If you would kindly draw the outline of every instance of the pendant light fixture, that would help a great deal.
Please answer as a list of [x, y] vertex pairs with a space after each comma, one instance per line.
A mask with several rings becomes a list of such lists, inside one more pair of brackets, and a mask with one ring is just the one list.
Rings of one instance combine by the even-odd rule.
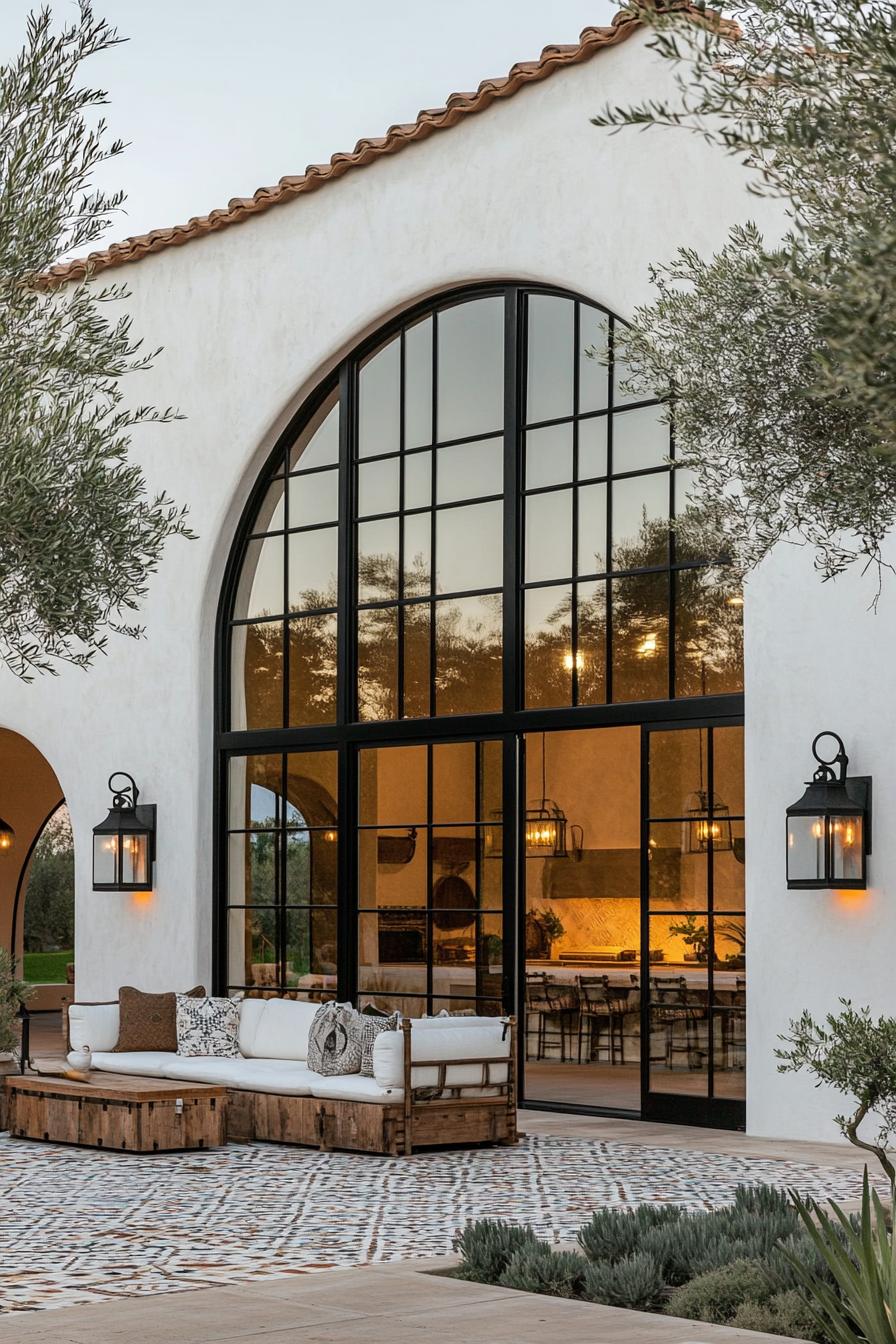
[[527, 803], [525, 818], [525, 857], [544, 858], [568, 858], [566, 842], [567, 818], [558, 804], [546, 796], [546, 733], [543, 732], [541, 757], [542, 775], [541, 799]]
[[687, 796], [684, 808], [684, 852], [690, 854], [706, 853], [711, 847], [714, 852], [731, 851], [734, 847], [729, 806], [714, 792], [710, 794], [704, 783], [703, 756], [703, 732], [701, 728], [698, 733], [699, 773], [699, 788]]

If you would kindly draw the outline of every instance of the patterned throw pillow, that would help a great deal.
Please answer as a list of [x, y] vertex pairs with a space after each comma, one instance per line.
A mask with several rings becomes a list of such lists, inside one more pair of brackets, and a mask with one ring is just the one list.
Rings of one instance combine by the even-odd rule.
[[361, 1065], [361, 1050], [360, 1025], [363, 1017], [348, 1003], [327, 1002], [320, 1007], [313, 1018], [309, 1032], [307, 1063], [309, 1069], [323, 1076], [330, 1076], [358, 1073]]
[[[131, 986], [122, 986], [119, 991], [119, 1004], [120, 1026], [115, 1052], [140, 1052], [144, 1051], [177, 1052], [176, 993], [144, 993]], [[187, 997], [196, 998], [205, 996], [205, 987], [200, 985], [187, 992]]]
[[360, 1072], [363, 1076], [374, 1077], [373, 1058], [374, 1044], [379, 1034], [385, 1031], [396, 1031], [400, 1029], [401, 1012], [395, 1011], [391, 1015], [379, 1016], [361, 1014], [360, 1028], [361, 1058]]
[[238, 1039], [240, 1006], [240, 998], [194, 998], [184, 995], [176, 995], [176, 1010], [178, 1054], [182, 1056], [202, 1056], [239, 1057]]

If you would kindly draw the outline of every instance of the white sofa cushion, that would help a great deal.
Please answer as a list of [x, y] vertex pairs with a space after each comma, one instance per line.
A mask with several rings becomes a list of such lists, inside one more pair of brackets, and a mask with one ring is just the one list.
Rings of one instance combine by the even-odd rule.
[[130, 1075], [163, 1078], [167, 1076], [166, 1069], [172, 1061], [176, 1062], [178, 1057], [175, 1053], [142, 1051], [140, 1052], [101, 1052], [93, 1054], [93, 1067], [99, 1070]]
[[[411, 1030], [411, 1060], [444, 1061], [509, 1057], [510, 1033], [501, 1019], [480, 1019], [480, 1024], [470, 1026], [465, 1019], [449, 1019], [453, 1025], [435, 1030], [421, 1028], [416, 1021]], [[374, 1079], [382, 1087], [403, 1087], [403, 1032], [387, 1032], [381, 1034], [374, 1043], [373, 1056]], [[483, 1067], [473, 1063], [447, 1068], [445, 1080], [446, 1086], [479, 1088], [484, 1085]], [[411, 1084], [415, 1088], [436, 1086], [439, 1081], [439, 1068], [413, 1067]], [[491, 1065], [489, 1073], [490, 1084], [501, 1083], [507, 1079], [507, 1066]]]
[[117, 1045], [119, 1033], [119, 1004], [116, 1002], [92, 1004], [72, 1003], [68, 1009], [68, 1017], [70, 1048], [76, 1051], [86, 1044], [95, 1052], [112, 1052]]
[[379, 1103], [384, 1104], [400, 1102], [403, 1098], [403, 1088], [381, 1087], [374, 1078], [358, 1074], [335, 1075], [326, 1077], [311, 1073], [312, 1093], [315, 1098]]
[[273, 998], [269, 999], [244, 999], [240, 1008], [239, 1048], [245, 1057], [299, 1061], [303, 1062], [307, 1060], [309, 1028], [320, 1005], [304, 1001]]
[[189, 1057], [173, 1057], [166, 1067], [164, 1076], [179, 1081], [205, 1083], [241, 1090], [291, 1096], [310, 1096], [314, 1077], [304, 1065], [296, 1061], [193, 1056]]

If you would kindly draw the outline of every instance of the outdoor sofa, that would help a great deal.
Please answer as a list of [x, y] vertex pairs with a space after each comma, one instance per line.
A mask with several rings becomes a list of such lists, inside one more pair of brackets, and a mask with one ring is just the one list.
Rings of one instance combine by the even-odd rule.
[[239, 1057], [193, 1056], [148, 1051], [118, 1052], [119, 1003], [72, 1003], [67, 1011], [70, 1049], [90, 1046], [95, 1070], [227, 1087], [226, 1126], [228, 1140], [259, 1140], [392, 1154], [408, 1154], [418, 1147], [482, 1143], [516, 1143], [515, 1019], [473, 1016], [403, 1019], [399, 1030], [381, 1031], [373, 1045], [373, 1078], [358, 1073], [323, 1076], [307, 1067], [309, 1029], [319, 1004], [283, 998], [244, 998], [239, 1007]]

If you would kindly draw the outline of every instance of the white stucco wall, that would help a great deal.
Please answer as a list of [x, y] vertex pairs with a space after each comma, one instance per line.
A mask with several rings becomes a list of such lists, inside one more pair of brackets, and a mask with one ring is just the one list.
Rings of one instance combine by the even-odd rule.
[[[180, 405], [186, 421], [142, 434], [135, 446], [151, 484], [190, 504], [198, 542], [172, 542], [141, 615], [149, 636], [139, 644], [117, 638], [89, 675], [70, 671], [27, 687], [0, 669], [0, 723], [30, 737], [55, 768], [70, 806], [77, 844], [77, 990], [80, 998], [108, 998], [124, 982], [159, 988], [209, 979], [211, 951], [212, 723], [213, 631], [219, 587], [233, 532], [252, 482], [289, 416], [335, 361], [380, 323], [422, 297], [465, 282], [500, 279], [553, 283], [581, 292], [624, 316], [649, 295], [647, 268], [686, 242], [705, 254], [720, 244], [730, 223], [759, 215], [774, 229], [781, 213], [747, 194], [742, 169], [682, 131], [606, 134], [588, 121], [605, 100], [620, 104], [662, 91], [671, 74], [637, 36], [442, 133], [240, 226], [128, 266], [114, 277], [130, 284], [136, 330], [166, 352], [136, 386], [135, 397]], [[803, 1005], [823, 1010], [842, 992], [890, 1007], [888, 937], [896, 919], [883, 884], [893, 840], [888, 826], [886, 649], [894, 647], [893, 614], [868, 615], [851, 579], [822, 589], [804, 554], [788, 552], [752, 583], [747, 602], [748, 903], [750, 920], [749, 1127], [760, 1133], [831, 1135], [832, 1105], [804, 1080], [779, 1079], [770, 1057], [775, 1035]], [[785, 891], [782, 812], [807, 776], [809, 742], [824, 725], [844, 733], [857, 771], [876, 775], [875, 890], [861, 903]], [[149, 899], [93, 893], [89, 834], [107, 806], [106, 778], [118, 767], [129, 770], [159, 810], [157, 888]]]

